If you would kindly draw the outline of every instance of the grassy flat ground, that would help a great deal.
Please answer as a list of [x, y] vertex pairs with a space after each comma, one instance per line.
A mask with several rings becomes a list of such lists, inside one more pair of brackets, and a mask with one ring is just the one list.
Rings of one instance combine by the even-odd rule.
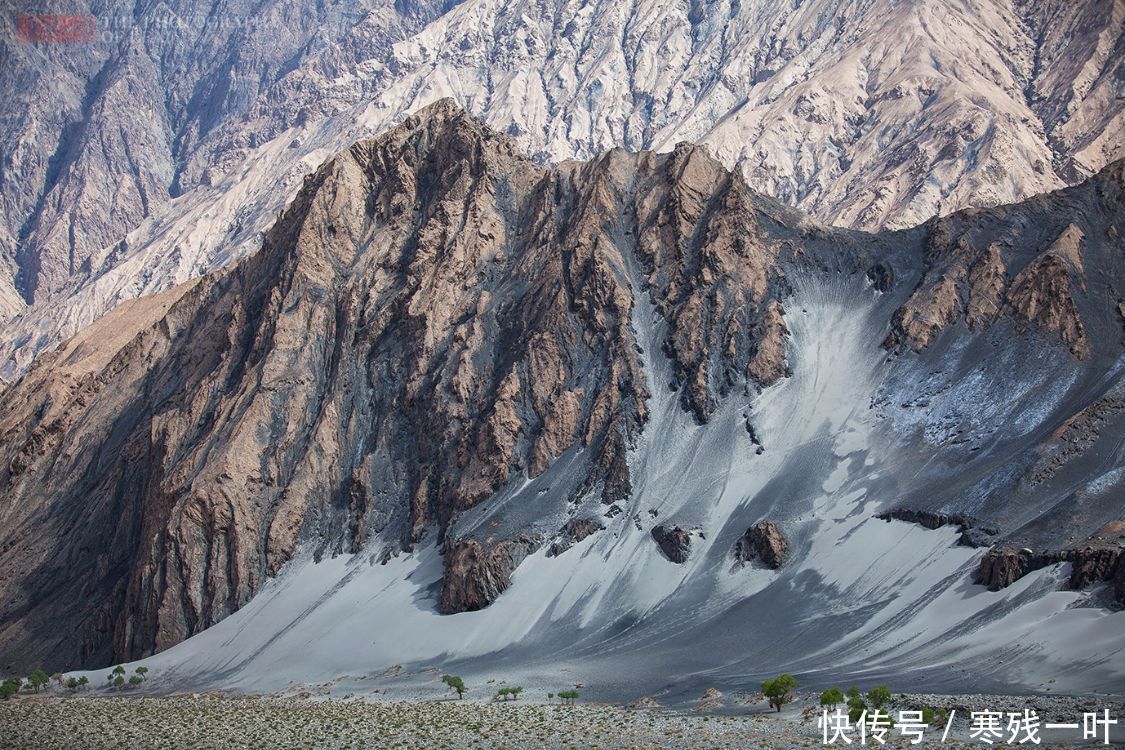
[[[360, 699], [301, 699], [260, 696], [231, 697], [203, 695], [167, 697], [24, 697], [0, 703], [0, 748], [38, 749], [67, 747], [85, 750], [162, 748], [200, 750], [215, 748], [327, 749], [512, 748], [694, 748], [737, 748], [745, 750], [823, 747], [815, 719], [806, 712], [791, 710], [780, 715], [756, 714], [741, 716], [705, 715], [594, 704], [561, 705], [520, 702], [492, 703], [449, 700], [421, 702], [371, 702]], [[943, 747], [983, 747], [958, 731]], [[884, 747], [910, 747], [906, 739], [894, 734]], [[939, 746], [940, 731], [926, 738], [925, 745]], [[1041, 747], [1063, 747], [1069, 745], [1046, 741]]]

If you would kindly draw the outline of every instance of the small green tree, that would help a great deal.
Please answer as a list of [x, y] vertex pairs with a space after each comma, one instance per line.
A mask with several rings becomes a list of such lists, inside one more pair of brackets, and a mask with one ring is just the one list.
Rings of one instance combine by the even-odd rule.
[[143, 683], [144, 678], [139, 675], [135, 674], [129, 677], [128, 684], [132, 687], [136, 687]]
[[870, 689], [867, 693], [867, 699], [874, 708], [878, 709], [882, 709], [886, 703], [890, 700], [891, 694], [886, 685], [881, 685]]
[[456, 691], [460, 700], [467, 690], [461, 677], [459, 676], [447, 675], [443, 675], [442, 680], [450, 689]]
[[821, 706], [831, 707], [832, 710], [835, 710], [838, 704], [844, 703], [845, 697], [842, 691], [838, 688], [831, 688], [821, 693], [819, 701]]
[[547, 696], [549, 701], [549, 702], [553, 702], [553, 697], [554, 699], [555, 695], [553, 692], [548, 692]]
[[849, 720], [853, 723], [857, 723], [862, 715], [867, 710], [867, 706], [861, 693], [858, 687], [852, 686], [846, 692], [847, 700], [847, 704], [849, 711]]
[[771, 706], [776, 708], [779, 713], [783, 706], [793, 700], [793, 694], [798, 685], [796, 680], [791, 674], [785, 673], [772, 679], [764, 681], [762, 685], [762, 691]]
[[35, 693], [39, 692], [41, 688], [48, 684], [50, 680], [49, 676], [42, 670], [36, 670], [29, 676], [28, 681]]
[[114, 676], [112, 683], [113, 688], [120, 689], [125, 685], [125, 679], [123, 675], [117, 674], [119, 675]]
[[66, 680], [65, 686], [73, 692], [77, 690], [79, 686], [79, 680], [73, 677], [71, 677]]
[[125, 668], [121, 665], [117, 665], [112, 672], [113, 675], [124, 675], [126, 672]]
[[137, 675], [139, 675], [142, 681], [147, 680], [148, 667], [140, 666], [135, 669]]
[[89, 679], [84, 675], [78, 678], [78, 682], [79, 688], [84, 688], [89, 683]]
[[558, 697], [569, 703], [573, 704], [573, 702], [579, 698], [579, 692], [573, 688], [568, 690], [559, 692]]

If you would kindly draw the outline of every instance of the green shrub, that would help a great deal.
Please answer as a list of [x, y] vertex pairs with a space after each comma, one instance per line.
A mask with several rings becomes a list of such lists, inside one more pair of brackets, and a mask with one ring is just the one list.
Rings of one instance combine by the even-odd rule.
[[22, 677], [8, 677], [0, 686], [0, 699], [7, 700], [19, 692], [23, 683]]

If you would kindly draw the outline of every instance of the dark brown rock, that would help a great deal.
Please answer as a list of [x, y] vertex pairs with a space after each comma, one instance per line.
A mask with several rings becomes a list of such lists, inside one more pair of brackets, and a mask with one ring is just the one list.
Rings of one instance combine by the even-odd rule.
[[1086, 588], [1096, 583], [1114, 580], [1117, 568], [1123, 555], [1121, 547], [1100, 547], [1087, 546], [1068, 551], [1068, 556], [1072, 564], [1072, 572], [1067, 585], [1071, 588], [1077, 590]]
[[1007, 587], [1028, 573], [1056, 563], [1069, 562], [1073, 566], [1066, 586], [1073, 590], [1082, 590], [1098, 583], [1111, 582], [1116, 600], [1125, 604], [1125, 583], [1125, 548], [1115, 543], [1097, 543], [1061, 550], [1052, 550], [1036, 553], [1029, 550], [1017, 550], [1010, 548], [1000, 548], [989, 550], [982, 559], [974, 576], [974, 582], [985, 586], [994, 591]]
[[734, 552], [735, 559], [742, 565], [752, 561], [759, 561], [768, 568], [779, 569], [784, 563], [789, 551], [789, 543], [774, 522], [766, 520], [762, 520], [750, 527], [735, 545]]
[[691, 533], [677, 526], [667, 528], [661, 524], [652, 529], [650, 533], [664, 555], [671, 561], [678, 564], [686, 562], [690, 554], [691, 546]]
[[974, 575], [974, 583], [986, 586], [990, 591], [997, 591], [1010, 585], [1028, 572], [1030, 557], [1022, 552], [1011, 548], [991, 549], [983, 556]]
[[933, 511], [904, 508], [897, 508], [879, 514], [875, 517], [888, 521], [893, 519], [918, 524], [932, 530], [949, 525], [956, 525], [961, 532], [957, 544], [970, 547], [986, 547], [992, 545], [999, 532], [998, 528], [982, 524], [976, 519], [964, 514], [955, 513], [949, 514]]

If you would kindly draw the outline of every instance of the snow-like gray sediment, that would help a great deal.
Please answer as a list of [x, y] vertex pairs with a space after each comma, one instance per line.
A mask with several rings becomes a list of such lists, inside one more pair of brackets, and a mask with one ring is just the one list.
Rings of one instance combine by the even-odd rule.
[[[144, 662], [169, 685], [274, 690], [295, 682], [325, 682], [344, 675], [377, 674], [392, 664], [452, 667], [467, 675], [536, 676], [569, 670], [607, 697], [636, 697], [654, 683], [753, 685], [762, 675], [787, 669], [807, 684], [877, 676], [901, 690], [917, 683], [961, 691], [1003, 684], [1007, 690], [1113, 690], [1125, 686], [1125, 613], [1078, 604], [1089, 594], [1058, 590], [1065, 566], [1045, 568], [996, 593], [971, 583], [971, 573], [983, 551], [956, 545], [957, 532], [874, 518], [902, 492], [943, 491], [899, 449], [901, 437], [875, 404], [891, 364], [877, 344], [878, 295], [838, 283], [798, 288], [786, 306], [792, 376], [759, 393], [730, 395], [707, 425], [698, 426], [679, 404], [659, 345], [661, 328], [649, 305], [640, 302], [634, 312], [650, 388], [650, 420], [630, 459], [634, 492], [624, 513], [604, 520], [606, 527], [555, 558], [540, 549], [518, 566], [511, 587], [488, 609], [443, 617], [436, 612], [442, 558], [433, 544], [376, 565], [369, 552], [314, 562], [310, 555], [297, 557], [242, 610], [187, 641]], [[791, 560], [779, 571], [735, 566], [730, 549], [750, 524], [769, 518], [791, 539]], [[665, 559], [649, 533], [659, 523], [700, 529], [682, 566]], [[544, 484], [525, 480], [501, 498], [506, 504], [535, 508]], [[748, 418], [765, 449], [758, 455], [746, 432]], [[571, 457], [562, 457], [547, 474], [564, 472]], [[586, 503], [582, 512], [604, 512], [604, 505]]]

